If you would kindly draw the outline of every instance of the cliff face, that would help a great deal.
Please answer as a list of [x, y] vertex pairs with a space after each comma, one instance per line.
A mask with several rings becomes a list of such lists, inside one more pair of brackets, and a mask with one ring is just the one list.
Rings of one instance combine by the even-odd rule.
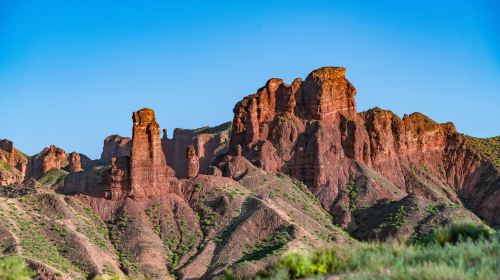
[[68, 165], [68, 160], [67, 155], [63, 149], [59, 148], [54, 145], [45, 148], [39, 153], [30, 159], [28, 171], [30, 177], [39, 178], [50, 170], [55, 169], [61, 169]]
[[15, 149], [13, 142], [6, 139], [2, 139], [4, 140], [0, 140], [0, 186], [8, 185], [16, 183], [23, 181], [26, 175], [28, 161], [27, 157]]
[[[61, 193], [76, 194], [104, 220], [109, 223], [113, 244], [128, 258], [124, 265], [129, 275], [152, 275], [156, 279], [170, 279], [169, 275], [175, 272], [182, 279], [210, 279], [221, 274], [235, 263], [251, 259], [263, 267], [272, 257], [263, 256], [255, 257], [245, 252], [246, 248], [280, 237], [272, 251], [287, 247], [290, 242], [290, 248], [307, 244], [326, 244], [324, 239], [334, 239], [339, 242], [349, 242], [349, 238], [331, 223], [326, 213], [308, 190], [296, 181], [266, 173], [254, 166], [241, 156], [234, 161], [227, 163], [230, 169], [239, 174], [237, 179], [199, 174], [201, 159], [197, 154], [214, 156], [216, 149], [207, 152], [209, 146], [188, 144], [182, 155], [188, 179], [178, 179], [173, 176], [173, 171], [167, 167], [165, 157], [159, 144], [159, 128], [152, 110], [143, 109], [133, 113], [133, 136], [130, 156], [111, 157], [110, 164], [68, 175]], [[199, 139], [199, 143], [209, 143], [211, 139], [221, 131], [217, 128], [197, 130], [195, 136], [182, 143], [192, 143], [193, 139]], [[237, 269], [243, 275], [251, 275], [254, 263], [247, 265], [239, 265]], [[273, 193], [286, 192], [287, 196], [271, 197], [269, 187]], [[128, 269], [131, 264], [140, 268], [133, 272]], [[272, 186], [263, 187], [264, 182], [273, 182]], [[301, 223], [294, 223], [295, 218]], [[207, 148], [204, 152], [200, 147]]]
[[176, 177], [181, 178], [186, 178], [189, 176], [188, 171], [189, 161], [185, 154], [191, 144], [193, 146], [195, 154], [199, 160], [199, 173], [204, 174], [217, 156], [227, 152], [229, 144], [230, 129], [231, 123], [225, 123], [216, 127], [206, 127], [192, 130], [188, 129], [177, 129], [174, 131], [173, 138], [169, 139], [165, 129], [162, 141], [163, 150], [166, 156], [168, 165], [172, 167], [175, 171]]
[[[127, 196], [136, 200], [140, 200], [146, 198], [159, 197], [169, 193], [169, 177], [174, 177], [174, 171], [166, 165], [166, 160], [161, 147], [160, 134], [160, 128], [156, 120], [153, 110], [149, 109], [142, 109], [133, 113], [133, 136], [131, 142], [131, 148], [130, 157], [125, 156], [117, 158], [112, 156], [111, 161], [111, 167], [110, 171], [104, 174], [104, 180], [108, 193], [108, 198], [117, 199]], [[121, 153], [120, 148], [117, 153]], [[107, 151], [105, 148], [103, 154]]]
[[103, 150], [101, 154], [101, 158], [100, 158], [103, 163], [107, 164], [111, 162], [112, 157], [117, 157], [130, 156], [132, 143], [131, 138], [127, 137], [122, 137], [118, 135], [112, 135], [105, 138], [104, 143]]
[[[464, 137], [458, 134], [452, 123], [438, 124], [421, 113], [414, 113], [401, 119], [391, 112], [377, 108], [357, 114], [354, 98], [356, 91], [346, 78], [344, 68], [328, 67], [313, 71], [303, 82], [298, 78], [290, 85], [284, 84], [282, 80], [272, 79], [255, 94], [246, 97], [235, 106], [230, 148], [233, 155], [240, 146], [244, 156], [254, 164], [266, 170], [284, 172], [306, 183], [336, 218], [338, 224], [345, 226], [355, 226], [356, 222], [352, 218], [353, 206], [360, 203], [366, 206], [374, 205], [377, 201], [399, 198], [403, 195], [412, 194], [436, 201], [442, 198], [471, 207], [491, 224], [497, 225], [500, 221], [493, 213], [497, 213], [496, 204], [491, 201], [499, 202], [499, 172], [492, 164], [488, 164], [464, 142]], [[348, 192], [351, 185], [363, 190], [364, 194], [349, 198]], [[367, 190], [360, 182], [370, 182], [371, 189]], [[398, 190], [392, 190], [392, 185]]]
[[[356, 88], [345, 78], [345, 68], [327, 67], [313, 71], [304, 81], [296, 78], [290, 86], [279, 79], [271, 79], [257, 93], [246, 97], [235, 106], [233, 122], [216, 127], [192, 130], [176, 129], [171, 140], [166, 134], [160, 139], [160, 127], [151, 108], [132, 113], [132, 139], [114, 135], [105, 139], [101, 160], [93, 161], [78, 153], [68, 153], [52, 145], [31, 158], [16, 151], [11, 141], [0, 141], [0, 184], [10, 184], [0, 189], [0, 211], [5, 217], [15, 212], [17, 219], [0, 219], [0, 231], [8, 242], [0, 242], [0, 252], [11, 250], [21, 253], [69, 279], [89, 277], [88, 270], [95, 274], [112, 271], [136, 278], [172, 279], [172, 274], [181, 279], [210, 279], [221, 277], [230, 268], [237, 279], [251, 278], [281, 254], [290, 250], [356, 242], [344, 230], [359, 240], [408, 240], [460, 218], [482, 224], [478, 216], [494, 227], [500, 225], [500, 138], [494, 160], [489, 149], [480, 149], [486, 144], [459, 134], [451, 123], [438, 124], [419, 112], [400, 117], [389, 111], [376, 108], [358, 114], [355, 103]], [[58, 247], [50, 251], [26, 246], [24, 240], [33, 240], [32, 232], [50, 240]], [[60, 252], [60, 257], [75, 267], [59, 266], [39, 253]], [[394, 225], [396, 215], [405, 216]], [[25, 175], [31, 180], [21, 183]], [[61, 242], [61, 231], [67, 234]]]

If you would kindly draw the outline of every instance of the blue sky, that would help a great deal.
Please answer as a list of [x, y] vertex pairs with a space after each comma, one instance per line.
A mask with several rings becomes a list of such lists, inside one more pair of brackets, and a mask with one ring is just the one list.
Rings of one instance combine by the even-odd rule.
[[191, 128], [218, 124], [232, 119], [232, 109], [237, 101], [259, 88], [271, 77], [279, 77], [290, 83], [295, 77], [305, 77], [311, 70], [323, 66], [346, 66], [348, 79], [358, 88], [357, 102], [359, 111], [377, 106], [392, 110], [399, 115], [419, 111], [440, 122], [453, 121], [459, 130], [467, 134], [482, 137], [500, 135], [499, 111], [500, 99], [500, 4], [495, 1], [200, 1], [31, 1], [0, 0], [0, 110], [2, 114], [0, 137], [13, 140], [17, 148], [33, 155], [49, 144], [56, 144], [69, 152], [75, 150], [95, 158], [100, 156], [103, 139], [110, 134], [131, 135], [131, 112], [144, 107], [154, 108], [160, 125], [172, 131], [176, 127]]

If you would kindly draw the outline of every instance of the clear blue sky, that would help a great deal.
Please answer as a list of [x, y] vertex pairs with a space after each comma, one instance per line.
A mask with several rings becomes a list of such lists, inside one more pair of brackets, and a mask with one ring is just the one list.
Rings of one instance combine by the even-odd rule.
[[160, 125], [172, 131], [175, 127], [191, 128], [218, 124], [232, 119], [232, 110], [236, 102], [263, 85], [270, 77], [279, 77], [290, 83], [294, 77], [305, 77], [311, 70], [323, 66], [346, 66], [348, 77], [358, 90], [357, 103], [360, 111], [376, 106], [392, 110], [400, 115], [420, 111], [440, 122], [453, 121], [461, 132], [480, 137], [500, 135], [500, 4], [496, 1], [310, 1], [54, 1], [0, 0], [0, 138], [12, 139], [17, 147], [29, 154], [35, 154], [47, 145], [56, 144], [69, 152], [75, 150], [95, 158], [100, 155], [103, 139], [110, 134], [131, 135], [131, 112], [143, 107], [155, 108]]

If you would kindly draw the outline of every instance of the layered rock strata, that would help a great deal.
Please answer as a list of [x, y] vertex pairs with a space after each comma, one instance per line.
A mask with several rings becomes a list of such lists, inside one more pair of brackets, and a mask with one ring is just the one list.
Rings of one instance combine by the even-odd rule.
[[176, 177], [181, 178], [188, 178], [188, 160], [185, 154], [190, 144], [193, 145], [197, 153], [199, 160], [199, 173], [206, 173], [209, 167], [218, 156], [226, 153], [229, 145], [229, 140], [231, 123], [229, 122], [215, 127], [205, 127], [193, 130], [187, 129], [175, 129], [171, 140], [168, 136], [165, 129], [163, 134], [162, 143], [163, 150], [167, 158], [167, 164], [175, 170]]
[[[446, 199], [472, 208], [492, 225], [500, 225], [500, 217], [494, 216], [500, 203], [499, 170], [486, 162], [465, 143], [464, 137], [458, 134], [452, 123], [438, 124], [419, 112], [401, 118], [391, 112], [377, 108], [357, 114], [355, 102], [356, 89], [345, 77], [345, 68], [325, 67], [314, 71], [304, 81], [297, 79], [289, 86], [279, 79], [270, 79], [264, 87], [240, 101], [235, 107], [230, 146], [230, 154], [234, 155], [240, 153], [255, 165], [272, 172], [285, 172], [307, 184], [335, 217], [338, 224], [345, 226], [356, 224], [350, 217], [356, 204], [372, 205], [381, 200], [398, 199], [407, 194], [414, 194], [432, 200]], [[363, 191], [355, 198], [348, 195], [353, 187]]]

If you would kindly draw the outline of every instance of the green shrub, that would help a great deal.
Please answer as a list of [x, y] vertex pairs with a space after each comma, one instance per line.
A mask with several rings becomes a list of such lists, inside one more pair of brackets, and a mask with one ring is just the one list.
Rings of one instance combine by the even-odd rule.
[[435, 229], [429, 234], [418, 239], [418, 243], [425, 245], [434, 243], [442, 246], [446, 244], [455, 244], [466, 240], [477, 241], [483, 239], [489, 239], [494, 233], [491, 229], [484, 225], [476, 223], [470, 222], [464, 222], [460, 223], [456, 223]]
[[15, 256], [11, 256], [9, 257], [4, 257], [0, 258], [0, 279], [5, 280], [25, 280], [30, 279], [36, 274], [30, 268], [26, 266], [26, 264], [22, 258]]
[[[275, 263], [270, 266], [267, 271], [258, 276], [257, 279], [293, 279], [300, 278], [315, 279], [312, 277], [333, 273], [340, 279], [448, 279], [497, 279], [500, 274], [500, 235], [494, 234], [487, 239], [481, 238], [474, 241], [470, 238], [465, 240], [458, 238], [459, 242], [455, 243], [447, 243], [443, 246], [435, 242], [424, 245], [417, 244], [389, 243], [361, 243], [338, 245], [330, 249], [326, 249], [305, 253], [288, 253]], [[462, 230], [455, 230], [449, 232], [458, 232]]]
[[12, 169], [12, 167], [6, 162], [2, 160], [0, 160], [0, 171], [8, 171]]
[[351, 211], [356, 209], [355, 203], [358, 193], [358, 191], [355, 185], [351, 180], [346, 186], [346, 190], [349, 198], [349, 208]]
[[387, 217], [386, 222], [381, 225], [382, 228], [390, 227], [397, 228], [401, 226], [406, 223], [406, 218], [408, 217], [410, 208], [407, 206], [400, 206], [395, 213], [394, 213]]
[[284, 279], [288, 278], [282, 276], [286, 275], [292, 278], [299, 278], [314, 275], [321, 275], [333, 270], [335, 259], [335, 251], [332, 249], [326, 249], [314, 252], [292, 252], [283, 256], [277, 263], [271, 274], [273, 279], [278, 278], [276, 275], [281, 275]]
[[38, 181], [40, 184], [48, 186], [57, 184], [61, 184], [63, 183], [65, 178], [68, 173], [67, 171], [61, 169], [57, 169], [55, 168], [50, 170], [41, 177]]
[[495, 137], [487, 138], [480, 138], [466, 137], [466, 140], [471, 144], [472, 148], [478, 151], [491, 160], [493, 164], [500, 168], [500, 136]]
[[283, 125], [287, 120], [288, 119], [284, 116], [281, 115], [277, 117], [277, 118], [279, 125]]
[[105, 274], [96, 276], [91, 280], [120, 280], [123, 278], [119, 275], [115, 273], [116, 274]]

